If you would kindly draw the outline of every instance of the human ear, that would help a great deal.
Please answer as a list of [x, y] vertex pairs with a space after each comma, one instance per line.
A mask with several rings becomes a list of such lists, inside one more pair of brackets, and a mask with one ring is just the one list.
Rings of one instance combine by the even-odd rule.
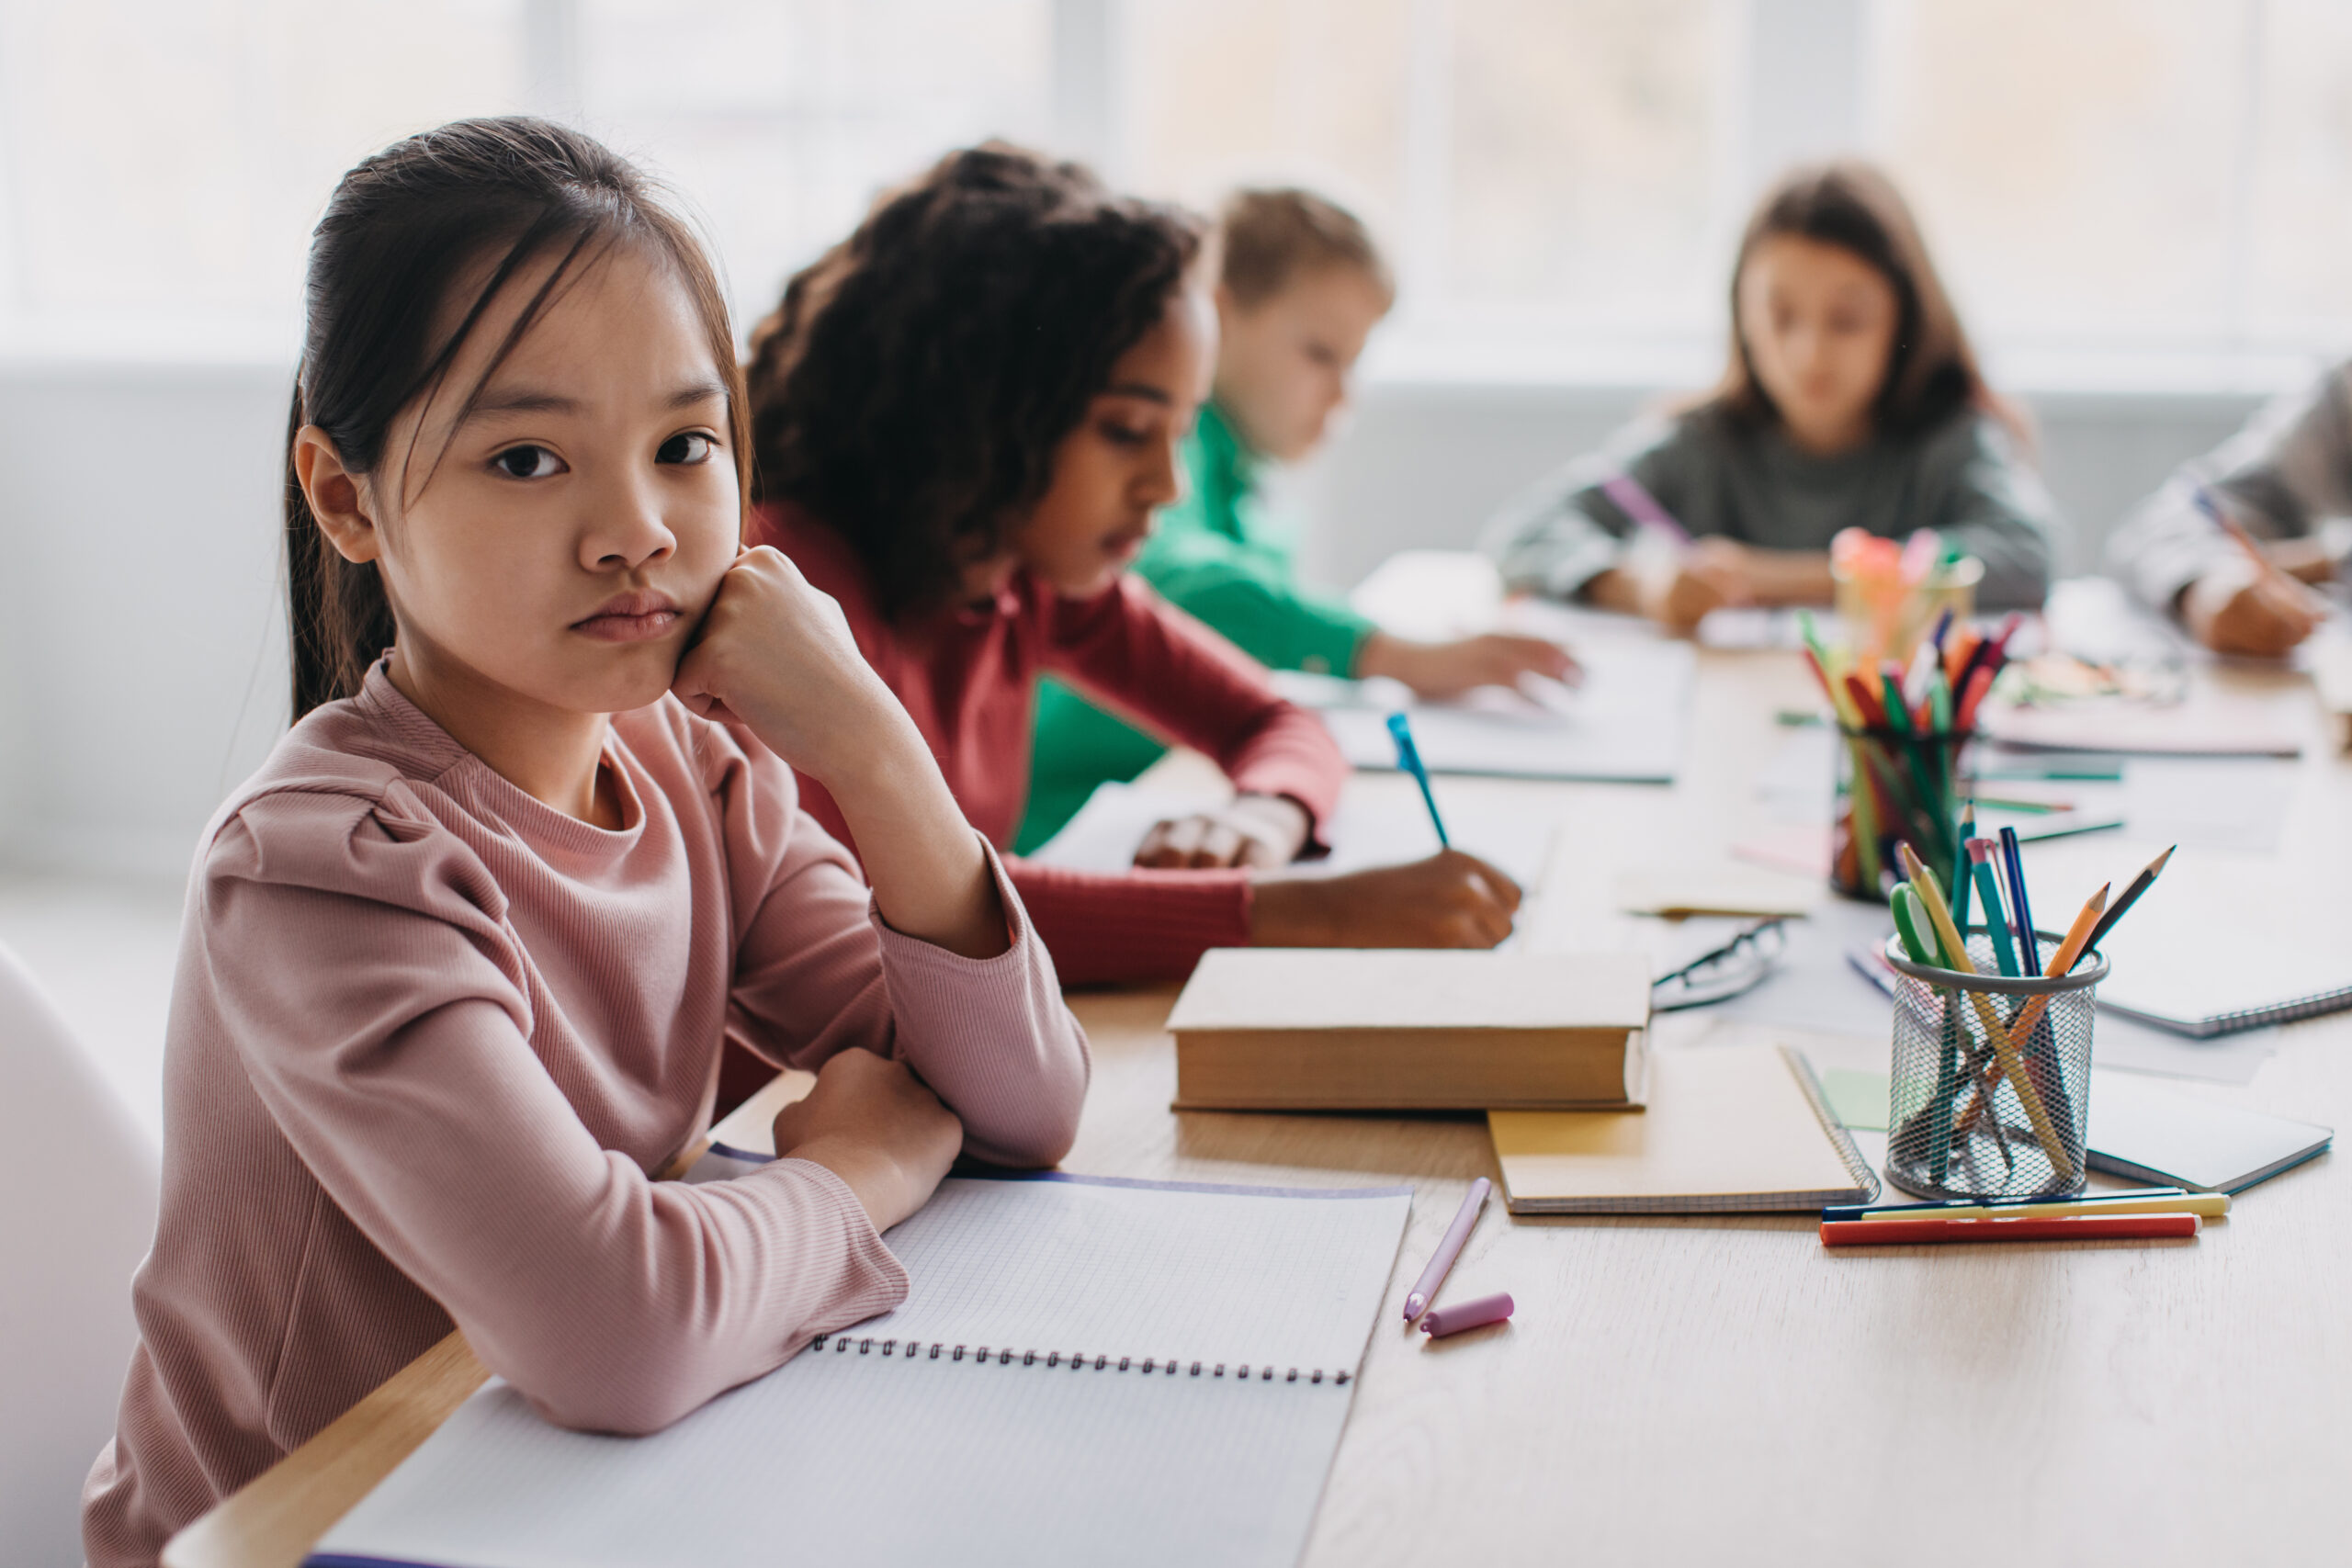
[[348, 468], [332, 438], [317, 425], [303, 425], [295, 436], [292, 452], [295, 475], [315, 519], [336, 551], [354, 564], [376, 560], [380, 553], [380, 534], [372, 516], [367, 477]]

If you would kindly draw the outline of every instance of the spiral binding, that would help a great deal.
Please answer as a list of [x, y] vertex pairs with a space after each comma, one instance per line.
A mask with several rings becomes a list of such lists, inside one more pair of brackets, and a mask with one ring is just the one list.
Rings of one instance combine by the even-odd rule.
[[1186, 1376], [1269, 1382], [1281, 1382], [1346, 1385], [1353, 1375], [1346, 1371], [1281, 1369], [1270, 1364], [1229, 1364], [1169, 1358], [1119, 1356], [989, 1347], [834, 1334], [820, 1334], [811, 1342], [811, 1350], [847, 1354], [854, 1344], [857, 1354], [915, 1359], [966, 1360], [967, 1357], [978, 1365], [993, 1359], [998, 1365], [1036, 1366], [1124, 1372], [1133, 1370], [1146, 1375]]

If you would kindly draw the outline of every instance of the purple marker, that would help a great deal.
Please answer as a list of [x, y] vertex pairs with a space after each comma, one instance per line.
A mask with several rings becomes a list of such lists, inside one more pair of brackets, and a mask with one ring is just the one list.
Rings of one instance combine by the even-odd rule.
[[1475, 1179], [1458, 1212], [1404, 1303], [1404, 1318], [1409, 1325], [1422, 1315], [1461, 1251], [1491, 1191], [1491, 1182], [1485, 1177]]
[[1432, 1338], [1450, 1335], [1472, 1328], [1504, 1321], [1511, 1316], [1515, 1309], [1513, 1299], [1507, 1292], [1430, 1311], [1421, 1321], [1421, 1328]]
[[1636, 525], [1646, 528], [1678, 545], [1688, 546], [1693, 542], [1690, 532], [1632, 475], [1622, 470], [1600, 482], [1598, 488]]

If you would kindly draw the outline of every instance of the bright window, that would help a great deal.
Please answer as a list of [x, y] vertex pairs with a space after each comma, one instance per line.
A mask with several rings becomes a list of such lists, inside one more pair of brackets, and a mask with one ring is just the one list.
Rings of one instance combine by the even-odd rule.
[[306, 235], [339, 173], [388, 140], [457, 115], [531, 110], [571, 117], [672, 179], [710, 223], [746, 324], [773, 304], [784, 277], [850, 229], [876, 194], [951, 147], [995, 133], [1093, 159], [1123, 185], [1208, 206], [1236, 181], [1305, 180], [1357, 205], [1389, 245], [1403, 286], [1396, 330], [1417, 365], [1511, 363], [1540, 378], [1602, 344], [1624, 375], [1680, 380], [1718, 353], [1728, 253], [1755, 190], [1786, 158], [1853, 146], [1884, 159], [1911, 195], [1970, 321], [1994, 354], [2320, 348], [2352, 334], [2352, 11], [2338, 0], [0, 0], [0, 341], [24, 350], [284, 355], [294, 341]]

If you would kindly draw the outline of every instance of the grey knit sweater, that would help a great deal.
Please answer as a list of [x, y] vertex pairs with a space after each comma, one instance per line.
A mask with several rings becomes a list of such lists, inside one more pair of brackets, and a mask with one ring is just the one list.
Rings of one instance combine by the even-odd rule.
[[2145, 604], [2172, 612], [2182, 591], [2214, 564], [2232, 558], [2235, 548], [2218, 526], [2194, 504], [2199, 484], [2213, 491], [2228, 513], [2257, 538], [2280, 539], [2310, 536], [2327, 519], [2352, 516], [2352, 361], [2346, 361], [2304, 387], [2276, 399], [2219, 448], [2182, 466], [2157, 492], [2141, 504], [2113, 534], [2107, 548], [2107, 569]]
[[1620, 560], [1634, 525], [1601, 486], [1614, 475], [1629, 475], [1693, 536], [1722, 536], [1768, 548], [1819, 550], [1849, 525], [1892, 537], [1931, 527], [1985, 563], [1977, 602], [1986, 609], [2039, 606], [2047, 590], [2057, 511], [2037, 475], [2018, 458], [1997, 424], [1969, 412], [1908, 437], [1879, 437], [1849, 452], [1826, 457], [1804, 454], [1774, 425], [1755, 427], [1710, 406], [1670, 419], [1647, 419], [1622, 430], [1601, 451], [1574, 461], [1520, 494], [1488, 523], [1482, 539], [1511, 588], [1567, 598]]

